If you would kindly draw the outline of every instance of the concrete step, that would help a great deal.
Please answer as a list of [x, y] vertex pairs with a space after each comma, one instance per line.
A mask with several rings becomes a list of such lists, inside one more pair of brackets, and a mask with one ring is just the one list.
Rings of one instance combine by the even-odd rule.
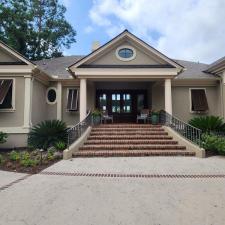
[[78, 151], [72, 155], [74, 156], [72, 157], [133, 157], [152, 156], [195, 156], [195, 152], [187, 151], [182, 151], [174, 150], [164, 151], [144, 150], [140, 150], [122, 151], [111, 151], [103, 150], [101, 151]]
[[85, 142], [84, 145], [109, 145], [114, 144], [119, 145], [123, 144], [122, 145], [134, 144], [133, 145], [137, 144], [138, 145], [143, 144], [160, 145], [177, 145], [178, 143], [177, 141], [169, 140], [155, 140], [139, 139], [123, 140], [125, 139], [116, 140], [107, 139], [109, 140], [103, 140], [101, 137], [101, 140], [90, 140], [90, 139]]
[[172, 150], [186, 150], [186, 148], [185, 146], [173, 145], [158, 145], [144, 144], [130, 145], [126, 144], [122, 145], [117, 144], [107, 145], [101, 144], [97, 144], [93, 145], [84, 145], [78, 149], [81, 151], [89, 151], [108, 150], [117, 150], [115, 151], [125, 150], [129, 151], [130, 150], [165, 150], [163, 151]]
[[91, 135], [90, 133], [91, 136], [95, 135], [94, 136], [111, 135], [165, 135], [163, 136], [168, 135], [168, 133], [164, 131], [150, 131], [134, 130], [126, 131], [120, 130], [122, 131], [116, 131], [111, 130], [107, 131], [91, 131]]
[[159, 125], [143, 124], [102, 124], [95, 127], [98, 128], [160, 128], [163, 126]]
[[108, 128], [102, 127], [98, 127], [96, 128], [92, 128], [92, 132], [104, 132], [113, 131], [117, 132], [124, 131], [129, 131], [127, 132], [131, 131], [134, 132], [134, 131], [138, 132], [136, 131], [155, 131], [159, 132], [160, 131], [164, 131], [164, 129], [159, 127], [151, 127], [147, 128], [143, 127], [134, 128], [128, 127], [115, 127], [117, 128], [111, 127], [106, 127]]
[[93, 134], [87, 138], [89, 139], [87, 140], [100, 140], [98, 139], [105, 140], [127, 140], [136, 139], [143, 140], [141, 139], [148, 140], [171, 140], [172, 138], [171, 136], [165, 135], [137, 135], [139, 134], [133, 135], [104, 135], [98, 136], [100, 135], [93, 135]]

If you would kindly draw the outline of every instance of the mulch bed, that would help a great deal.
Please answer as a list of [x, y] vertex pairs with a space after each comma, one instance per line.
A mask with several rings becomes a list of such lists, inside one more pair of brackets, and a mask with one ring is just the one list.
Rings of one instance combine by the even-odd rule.
[[206, 150], [205, 152], [206, 154], [206, 158], [218, 155], [215, 151]]
[[8, 155], [9, 153], [9, 151], [1, 151], [0, 153], [3, 157], [4, 158], [4, 162], [0, 164], [0, 170], [6, 171], [23, 173], [32, 174], [36, 174], [40, 172], [48, 167], [61, 160], [62, 158], [63, 157], [59, 158], [59, 157], [48, 161], [44, 160], [46, 161], [43, 160], [42, 165], [39, 161], [38, 165], [25, 167], [26, 166], [22, 166], [19, 161], [14, 161], [10, 160]]

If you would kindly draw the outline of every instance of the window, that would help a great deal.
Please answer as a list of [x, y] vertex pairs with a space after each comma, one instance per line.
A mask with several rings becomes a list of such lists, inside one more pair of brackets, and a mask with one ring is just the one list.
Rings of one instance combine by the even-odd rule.
[[101, 94], [99, 97], [99, 104], [100, 108], [102, 111], [106, 111], [107, 109], [107, 95], [105, 94]]
[[197, 112], [202, 113], [200, 112], [205, 112], [209, 109], [206, 95], [206, 90], [204, 89], [190, 89], [191, 108], [191, 112]]
[[3, 109], [13, 109], [13, 79], [0, 79], [0, 110]]
[[67, 102], [67, 110], [70, 111], [77, 111], [78, 109], [78, 89], [68, 89]]
[[46, 100], [47, 98], [47, 103], [50, 104], [55, 104], [57, 99], [57, 93], [55, 88], [51, 87], [47, 89]]
[[131, 104], [132, 106], [131, 95], [129, 94], [123, 94], [123, 112], [126, 113], [131, 113]]
[[136, 52], [134, 48], [130, 46], [122, 46], [118, 48], [117, 47], [116, 54], [117, 58], [123, 61], [129, 61], [135, 58], [136, 56]]
[[122, 58], [131, 58], [133, 55], [133, 50], [126, 48], [122, 48], [124, 49], [120, 49], [118, 52], [119, 56]]
[[115, 113], [120, 113], [120, 94], [112, 94], [112, 112]]

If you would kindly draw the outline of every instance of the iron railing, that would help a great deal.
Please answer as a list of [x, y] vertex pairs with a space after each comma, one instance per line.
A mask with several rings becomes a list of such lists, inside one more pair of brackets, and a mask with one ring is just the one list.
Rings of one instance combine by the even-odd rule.
[[195, 144], [201, 147], [201, 142], [202, 131], [199, 129], [186, 123], [175, 117], [163, 110], [161, 110], [159, 116], [159, 120], [160, 124], [167, 126], [171, 128], [177, 132], [185, 138]]
[[86, 130], [90, 125], [91, 127], [92, 121], [91, 111], [89, 111], [87, 115], [84, 120], [83, 120], [77, 124], [73, 127], [71, 127], [68, 131], [68, 140], [67, 147], [68, 149], [70, 145], [75, 142], [78, 138], [82, 136], [82, 135]]

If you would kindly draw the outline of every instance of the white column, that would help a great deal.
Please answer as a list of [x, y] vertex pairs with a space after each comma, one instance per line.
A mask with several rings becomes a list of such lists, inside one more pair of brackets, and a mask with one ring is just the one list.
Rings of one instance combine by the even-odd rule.
[[62, 84], [63, 83], [59, 82], [57, 84], [57, 119], [60, 120], [62, 119]]
[[225, 100], [225, 70], [222, 75], [222, 82], [221, 86], [222, 84], [221, 91], [221, 114], [224, 119], [225, 119], [225, 102], [224, 104]]
[[171, 84], [171, 79], [165, 79], [165, 111], [172, 115], [172, 99]]
[[86, 117], [87, 105], [87, 84], [86, 79], [80, 79], [80, 94], [79, 92], [80, 96], [80, 121], [81, 121]]
[[29, 75], [24, 77], [25, 79], [25, 90], [24, 94], [25, 92], [24, 103], [24, 128], [29, 128], [31, 125], [31, 76]]

